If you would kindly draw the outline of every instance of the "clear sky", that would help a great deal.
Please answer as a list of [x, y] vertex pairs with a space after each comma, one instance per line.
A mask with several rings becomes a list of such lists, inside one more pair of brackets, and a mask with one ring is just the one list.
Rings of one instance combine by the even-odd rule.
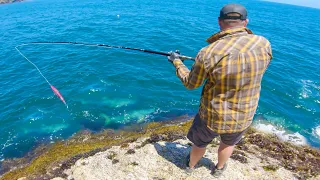
[[301, 6], [304, 6], [316, 8], [320, 9], [320, 0], [266, 0], [264, 1], [276, 2], [290, 4]]

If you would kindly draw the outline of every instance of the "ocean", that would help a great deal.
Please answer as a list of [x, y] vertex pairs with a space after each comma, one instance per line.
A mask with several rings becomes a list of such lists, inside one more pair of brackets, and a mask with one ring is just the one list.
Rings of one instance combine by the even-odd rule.
[[[1, 88], [0, 93], [0, 159], [21, 157], [38, 145], [44, 143], [49, 143], [68, 138], [78, 131], [87, 129], [96, 132], [106, 128], [117, 129], [134, 124], [191, 117], [197, 113], [199, 103], [201, 88], [191, 91], [187, 90], [176, 76], [173, 66], [162, 56], [119, 49], [66, 45], [31, 45], [20, 47], [21, 52], [36, 64], [49, 81], [57, 88], [64, 97], [68, 105], [68, 109], [53, 93], [50, 87], [33, 66], [13, 48], [22, 43], [41, 41], [75, 41], [93, 43], [100, 43], [161, 51], [166, 52], [179, 49], [182, 54], [194, 57], [201, 48], [207, 45], [204, 40], [219, 30], [217, 19], [220, 8], [229, 1], [216, 0], [218, 1], [180, 0], [170, 1], [137, 0], [133, 1], [115, 0], [102, 1], [94, 0], [32, 0], [24, 2], [2, 5], [0, 7], [1, 26], [0, 31], [0, 84]], [[320, 30], [319, 26], [320, 10], [311, 8], [280, 4], [254, 0], [242, 1], [235, 1], [247, 7], [250, 21], [248, 27], [256, 34], [266, 37], [272, 44], [274, 58], [264, 76], [260, 100], [257, 112], [254, 118], [254, 125], [259, 129], [277, 134], [281, 139], [301, 144], [308, 144], [315, 147], [320, 147], [320, 61]], [[192, 61], [186, 61], [187, 66], [191, 67]]]

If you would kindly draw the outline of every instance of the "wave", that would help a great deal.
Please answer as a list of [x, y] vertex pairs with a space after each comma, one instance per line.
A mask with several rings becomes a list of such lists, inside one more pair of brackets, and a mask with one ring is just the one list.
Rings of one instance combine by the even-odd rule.
[[320, 125], [312, 129], [312, 135], [318, 139], [320, 140]]
[[[289, 132], [289, 131], [279, 127], [273, 125], [271, 124], [259, 123], [254, 125], [255, 128], [263, 132], [276, 135], [280, 140], [290, 142], [297, 145], [307, 145], [308, 143], [306, 138], [298, 132]], [[320, 129], [319, 130], [320, 132]]]

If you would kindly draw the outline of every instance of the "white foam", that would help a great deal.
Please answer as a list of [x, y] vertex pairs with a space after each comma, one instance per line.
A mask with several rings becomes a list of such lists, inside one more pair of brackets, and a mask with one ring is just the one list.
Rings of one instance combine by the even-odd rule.
[[40, 119], [40, 117], [35, 117], [37, 118], [31, 118], [30, 121], [35, 121]]
[[304, 97], [304, 99], [309, 97], [309, 93], [310, 95], [311, 91], [307, 89], [306, 88], [305, 86], [302, 90], [301, 94], [300, 92], [300, 97], [301, 95], [303, 99]]
[[154, 114], [158, 114], [170, 112], [168, 111], [162, 110], [159, 108], [157, 108], [154, 113]]
[[307, 139], [299, 133], [297, 132], [293, 133], [289, 133], [285, 131], [286, 130], [274, 126], [270, 124], [259, 124], [255, 125], [255, 128], [261, 131], [266, 133], [275, 134], [280, 140], [290, 142], [297, 145], [306, 145], [307, 143]]
[[90, 117], [90, 115], [88, 111], [82, 111], [84, 117]]
[[98, 89], [95, 89], [91, 88], [90, 91], [93, 92], [98, 92], [102, 90]]
[[320, 139], [320, 125], [312, 129], [312, 135], [314, 136], [318, 139]]

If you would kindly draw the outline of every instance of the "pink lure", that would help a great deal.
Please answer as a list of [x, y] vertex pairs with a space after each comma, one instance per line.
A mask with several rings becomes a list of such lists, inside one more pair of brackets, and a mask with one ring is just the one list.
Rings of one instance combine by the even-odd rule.
[[66, 105], [66, 103], [63, 97], [60, 93], [54, 86], [50, 85], [50, 86], [54, 93], [55, 94], [60, 98], [62, 102]]

